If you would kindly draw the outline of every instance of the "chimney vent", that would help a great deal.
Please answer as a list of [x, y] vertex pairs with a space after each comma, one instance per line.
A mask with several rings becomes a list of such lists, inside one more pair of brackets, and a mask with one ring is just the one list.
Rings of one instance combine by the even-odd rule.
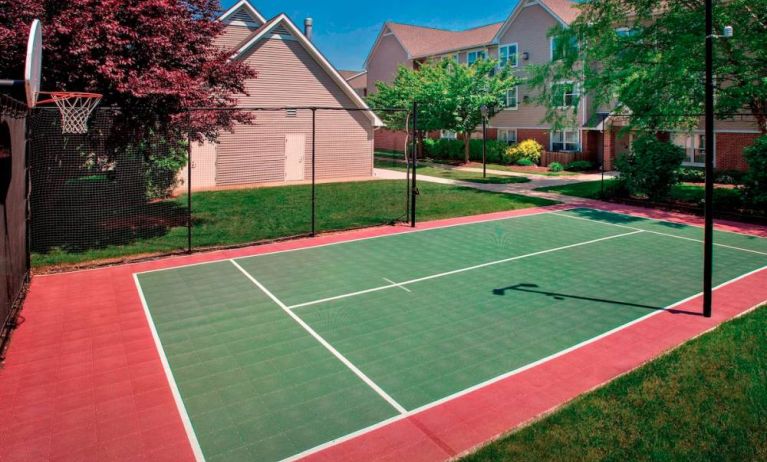
[[306, 18], [304, 22], [304, 34], [309, 41], [312, 41], [313, 22], [313, 18]]

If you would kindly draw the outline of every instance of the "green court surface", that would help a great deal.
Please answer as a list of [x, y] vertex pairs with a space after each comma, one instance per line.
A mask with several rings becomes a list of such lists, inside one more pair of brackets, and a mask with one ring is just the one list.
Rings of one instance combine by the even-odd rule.
[[[207, 460], [276, 460], [287, 458], [448, 397], [572, 347], [695, 295], [701, 290], [702, 229], [586, 209], [577, 209], [419, 231], [139, 274], [137, 279], [200, 447]], [[714, 283], [721, 284], [767, 265], [767, 239], [720, 232], [716, 236]]]

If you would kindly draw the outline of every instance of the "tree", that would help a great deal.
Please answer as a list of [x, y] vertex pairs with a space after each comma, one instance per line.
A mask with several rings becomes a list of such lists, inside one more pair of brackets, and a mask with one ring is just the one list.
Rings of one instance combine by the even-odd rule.
[[[418, 70], [407, 69], [401, 66], [395, 79], [391, 84], [377, 83], [378, 92], [370, 96], [369, 100], [373, 108], [409, 107], [414, 100], [421, 104], [418, 116], [418, 128], [423, 131], [450, 130], [460, 134], [464, 141], [465, 162], [469, 162], [470, 144], [470, 135], [482, 121], [481, 108], [484, 104], [493, 111], [505, 107], [506, 92], [514, 88], [516, 81], [507, 68], [497, 71], [497, 60], [480, 60], [470, 66], [458, 64], [450, 59], [437, 62], [422, 64]], [[383, 119], [391, 129], [405, 129], [404, 120], [401, 114], [381, 113]]]
[[191, 117], [186, 110], [196, 107], [233, 109], [236, 104], [233, 94], [245, 92], [244, 80], [255, 75], [254, 71], [242, 62], [229, 60], [229, 53], [215, 46], [214, 39], [222, 30], [222, 24], [215, 20], [219, 12], [217, 0], [73, 0], [64, 2], [56, 0], [0, 0], [0, 74], [6, 78], [20, 76], [23, 68], [25, 44], [32, 18], [42, 19], [44, 32], [43, 90], [96, 91], [104, 95], [102, 105], [115, 105], [124, 109], [125, 121], [135, 130], [144, 131], [183, 123], [185, 130], [213, 139], [222, 128], [230, 128], [234, 122], [247, 120], [247, 115], [238, 111], [198, 111]]
[[[536, 100], [548, 107], [546, 119], [555, 125], [575, 125], [574, 110], [559, 110], [554, 93], [557, 82], [568, 81], [580, 82], [582, 92], [586, 93], [593, 108], [608, 106], [614, 107], [614, 112], [628, 114], [631, 128], [648, 131], [667, 128], [691, 128], [697, 126], [704, 107], [704, 2], [700, 0], [593, 0], [583, 4], [581, 15], [567, 28], [555, 28], [550, 33], [557, 46], [559, 59], [544, 65], [531, 66], [529, 84], [540, 92]], [[748, 112], [754, 117], [762, 133], [767, 133], [767, 0], [734, 0], [715, 4], [714, 29], [721, 31], [724, 25], [734, 25], [735, 37], [716, 41], [714, 67], [716, 74], [716, 113], [720, 119], [736, 113]]]

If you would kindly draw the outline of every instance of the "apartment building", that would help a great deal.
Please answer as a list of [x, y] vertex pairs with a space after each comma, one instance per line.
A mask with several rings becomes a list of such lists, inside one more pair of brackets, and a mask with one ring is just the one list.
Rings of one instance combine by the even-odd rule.
[[[558, 58], [555, 53], [560, 49], [547, 34], [554, 26], [568, 27], [579, 15], [578, 3], [567, 0], [521, 0], [504, 21], [463, 31], [452, 31], [391, 22], [384, 24], [366, 60], [368, 94], [375, 92], [377, 82], [392, 82], [400, 65], [416, 70], [420, 64], [433, 59], [454, 59], [461, 63], [470, 65], [478, 59], [491, 58], [499, 61], [499, 65], [511, 67], [518, 76], [524, 77], [526, 65], [546, 63]], [[506, 107], [490, 120], [488, 137], [512, 143], [527, 139], [535, 139], [549, 152], [570, 153], [573, 159], [587, 159], [599, 163], [603, 158], [606, 169], [612, 169], [615, 158], [628, 150], [634, 136], [621, 130], [626, 120], [610, 114], [609, 108], [593, 109], [587, 94], [580, 94], [578, 82], [560, 82], [556, 96], [562, 98], [562, 108], [576, 105], [577, 127], [564, 130], [555, 130], [543, 120], [547, 109], [534, 103], [533, 89], [521, 85], [506, 94]], [[745, 120], [728, 120], [718, 122], [716, 135], [717, 157], [715, 161], [717, 168], [745, 170], [747, 166], [741, 152], [760, 135], [755, 123]], [[685, 164], [695, 166], [703, 164], [703, 124], [692, 132], [668, 132], [668, 139], [686, 149], [687, 157]], [[375, 148], [403, 150], [405, 134], [385, 130], [376, 131]], [[441, 133], [445, 137], [455, 137], [453, 133]]]

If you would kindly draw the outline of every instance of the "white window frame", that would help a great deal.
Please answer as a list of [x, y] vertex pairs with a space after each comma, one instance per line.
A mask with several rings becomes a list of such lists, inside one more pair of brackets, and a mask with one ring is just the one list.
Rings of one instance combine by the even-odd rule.
[[[580, 131], [571, 129], [565, 129], [563, 130], [552, 130], [550, 134], [550, 141], [549, 145], [550, 151], [559, 152], [576, 152], [580, 151]], [[562, 144], [562, 149], [556, 150], [554, 149], [555, 139], [555, 134], [561, 134], [562, 138], [562, 142], [555, 142], [558, 144]], [[567, 142], [567, 134], [575, 134], [576, 141], [572, 142], [573, 141]], [[573, 145], [569, 147], [568, 145]]]
[[[505, 105], [504, 110], [518, 110], [519, 106], [519, 85], [515, 85], [512, 90], [507, 90], [505, 97]], [[509, 105], [509, 94], [514, 91], [514, 100], [515, 104], [513, 106]]]
[[[558, 81], [560, 82], [553, 83], [552, 87], [559, 85], [572, 85], [572, 93], [563, 92], [562, 97], [561, 105], [556, 107], [561, 110], [578, 107], [580, 100], [578, 100], [578, 104], [567, 104], [568, 94], [571, 99], [580, 98], [580, 85], [573, 81]], [[552, 92], [553, 94], [553, 87]]]
[[[706, 162], [695, 162], [695, 155], [696, 151], [702, 151], [702, 157], [705, 158], [705, 133], [700, 131], [695, 131], [693, 132], [671, 132], [671, 143], [685, 150], [685, 159], [681, 164], [688, 166], [704, 166]], [[682, 140], [683, 144], [678, 143]]]
[[[498, 128], [497, 131], [497, 140], [501, 141], [505, 141], [509, 144], [516, 144], [518, 141], [518, 136], [517, 138], [518, 133], [516, 128]], [[513, 134], [513, 139], [509, 139], [509, 134]], [[506, 136], [502, 136], [503, 133]]]
[[453, 140], [457, 140], [457, 134], [455, 131], [447, 130], [440, 130], [440, 139]]
[[[487, 49], [474, 49], [476, 50], [467, 51], [466, 60], [467, 65], [471, 66], [475, 62], [479, 60], [477, 56], [480, 52], [482, 55], [482, 59], [485, 60], [488, 58], [488, 54]], [[470, 62], [470, 56], [475, 53], [475, 58], [474, 62]]]
[[[501, 45], [498, 50], [499, 67], [508, 67], [517, 68], [519, 65], [519, 48], [518, 43], [508, 43], [510, 44]], [[502, 57], [501, 57], [503, 49], [507, 50], [507, 65], [502, 64]], [[513, 46], [514, 51], [513, 55], [508, 52]], [[513, 57], [513, 64], [509, 64], [512, 55]]]
[[[554, 38], [556, 37], [551, 37], [549, 38], [550, 44], [550, 61], [554, 62]], [[576, 42], [576, 47], [578, 47], [578, 45]]]

